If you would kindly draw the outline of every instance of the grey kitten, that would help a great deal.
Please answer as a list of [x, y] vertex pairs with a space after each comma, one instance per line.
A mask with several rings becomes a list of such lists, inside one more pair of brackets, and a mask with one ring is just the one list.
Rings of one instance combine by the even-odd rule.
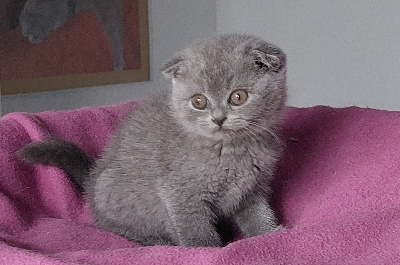
[[123, 49], [124, 28], [123, 19], [122, 0], [27, 0], [20, 15], [20, 23], [23, 36], [27, 38], [33, 43], [40, 43], [52, 32], [63, 25], [66, 21], [79, 12], [86, 11], [92, 12], [98, 19], [101, 23], [104, 30], [111, 44], [113, 55], [114, 70], [122, 70], [124, 66]]
[[[286, 84], [285, 55], [280, 49], [258, 38], [244, 35], [221, 35], [184, 50], [176, 55], [163, 69], [163, 74], [172, 80], [172, 91], [152, 97], [130, 113], [102, 156], [93, 167], [89, 158], [73, 144], [57, 140], [40, 143], [33, 143], [22, 149], [21, 155], [28, 161], [57, 165], [65, 169], [76, 182], [83, 187], [90, 201], [97, 226], [118, 233], [144, 245], [222, 246], [223, 242], [216, 228], [217, 221], [228, 218], [235, 221], [246, 238], [277, 230], [279, 226], [272, 210], [268, 203], [269, 183], [273, 177], [275, 165], [280, 155], [280, 142], [279, 137], [280, 119], [286, 96]], [[71, 173], [71, 167], [81, 169]], [[75, 157], [74, 163], [69, 157]]]

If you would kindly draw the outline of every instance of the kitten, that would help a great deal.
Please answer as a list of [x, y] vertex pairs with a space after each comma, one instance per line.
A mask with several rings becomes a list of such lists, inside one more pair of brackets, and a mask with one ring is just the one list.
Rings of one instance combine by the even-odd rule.
[[111, 44], [113, 55], [114, 70], [122, 70], [124, 66], [123, 49], [124, 28], [123, 21], [122, 0], [27, 0], [20, 15], [20, 23], [23, 36], [27, 38], [33, 43], [40, 43], [52, 32], [62, 26], [66, 21], [79, 12], [86, 11], [92, 12], [98, 19], [101, 23], [104, 30]]
[[[43, 143], [31, 143], [21, 151], [21, 156], [29, 162], [40, 162], [59, 166], [67, 171], [75, 182], [82, 186], [89, 198], [97, 226], [118, 233], [144, 245], [223, 246], [224, 242], [215, 228], [218, 221], [227, 218], [234, 220], [246, 238], [274, 231], [279, 227], [273, 212], [268, 203], [269, 187], [281, 149], [279, 137], [280, 119], [286, 96], [286, 84], [285, 55], [280, 49], [256, 37], [232, 34], [218, 36], [182, 51], [164, 66], [163, 74], [172, 80], [172, 90], [152, 97], [130, 113], [100, 159], [92, 167], [91, 160], [73, 144], [54, 139]], [[71, 167], [80, 168], [71, 173]]]

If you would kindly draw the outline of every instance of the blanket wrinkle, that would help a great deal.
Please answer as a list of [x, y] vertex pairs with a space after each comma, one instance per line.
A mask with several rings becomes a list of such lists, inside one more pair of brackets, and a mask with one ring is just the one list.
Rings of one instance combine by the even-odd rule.
[[319, 106], [308, 108], [287, 107], [284, 114], [282, 139], [285, 144], [284, 156], [279, 163], [273, 185], [272, 204], [286, 230], [235, 241], [222, 248], [194, 248], [163, 246], [145, 247], [113, 233], [96, 228], [93, 224], [88, 203], [59, 168], [40, 165], [27, 165], [18, 159], [15, 152], [30, 141], [40, 141], [52, 135], [76, 143], [93, 157], [99, 157], [111, 136], [127, 114], [137, 106], [137, 100], [124, 103], [102, 107], [90, 107], [68, 111], [48, 111], [34, 114], [14, 113], [4, 116], [0, 121], [0, 238], [0, 263], [11, 264], [243, 264], [400, 264], [400, 141], [400, 111], [386, 111], [354, 107], [338, 108]]
[[25, 132], [28, 133], [29, 137], [33, 140], [39, 141], [45, 139], [45, 138], [50, 136], [51, 134], [48, 129], [38, 116], [31, 115], [27, 113], [11, 113], [6, 115], [1, 119], [6, 120], [11, 120], [16, 122], [25, 129]]

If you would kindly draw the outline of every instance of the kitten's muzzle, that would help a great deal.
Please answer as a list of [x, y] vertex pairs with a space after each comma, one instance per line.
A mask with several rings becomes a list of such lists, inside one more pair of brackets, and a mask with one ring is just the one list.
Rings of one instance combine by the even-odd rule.
[[220, 127], [222, 127], [223, 122], [228, 118], [225, 117], [221, 119], [212, 119], [212, 123], [213, 122], [219, 126]]
[[220, 127], [221, 127], [225, 120], [227, 119], [223, 110], [224, 109], [218, 108], [217, 108], [212, 111], [212, 121]]

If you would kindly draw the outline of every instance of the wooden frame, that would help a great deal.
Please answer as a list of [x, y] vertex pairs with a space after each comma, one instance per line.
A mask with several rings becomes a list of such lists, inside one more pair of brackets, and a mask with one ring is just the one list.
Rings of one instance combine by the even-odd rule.
[[[140, 65], [138, 68], [118, 71], [98, 72], [78, 74], [52, 76], [22, 79], [0, 80], [1, 88], [1, 94], [5, 95], [9, 94], [26, 93], [56, 90], [82, 87], [106, 85], [124, 83], [136, 82], [149, 80], [149, 48], [148, 25], [148, 19], [147, 0], [137, 0], [138, 4], [140, 41]], [[0, 73], [2, 68], [8, 65], [1, 65], [0, 61]]]

